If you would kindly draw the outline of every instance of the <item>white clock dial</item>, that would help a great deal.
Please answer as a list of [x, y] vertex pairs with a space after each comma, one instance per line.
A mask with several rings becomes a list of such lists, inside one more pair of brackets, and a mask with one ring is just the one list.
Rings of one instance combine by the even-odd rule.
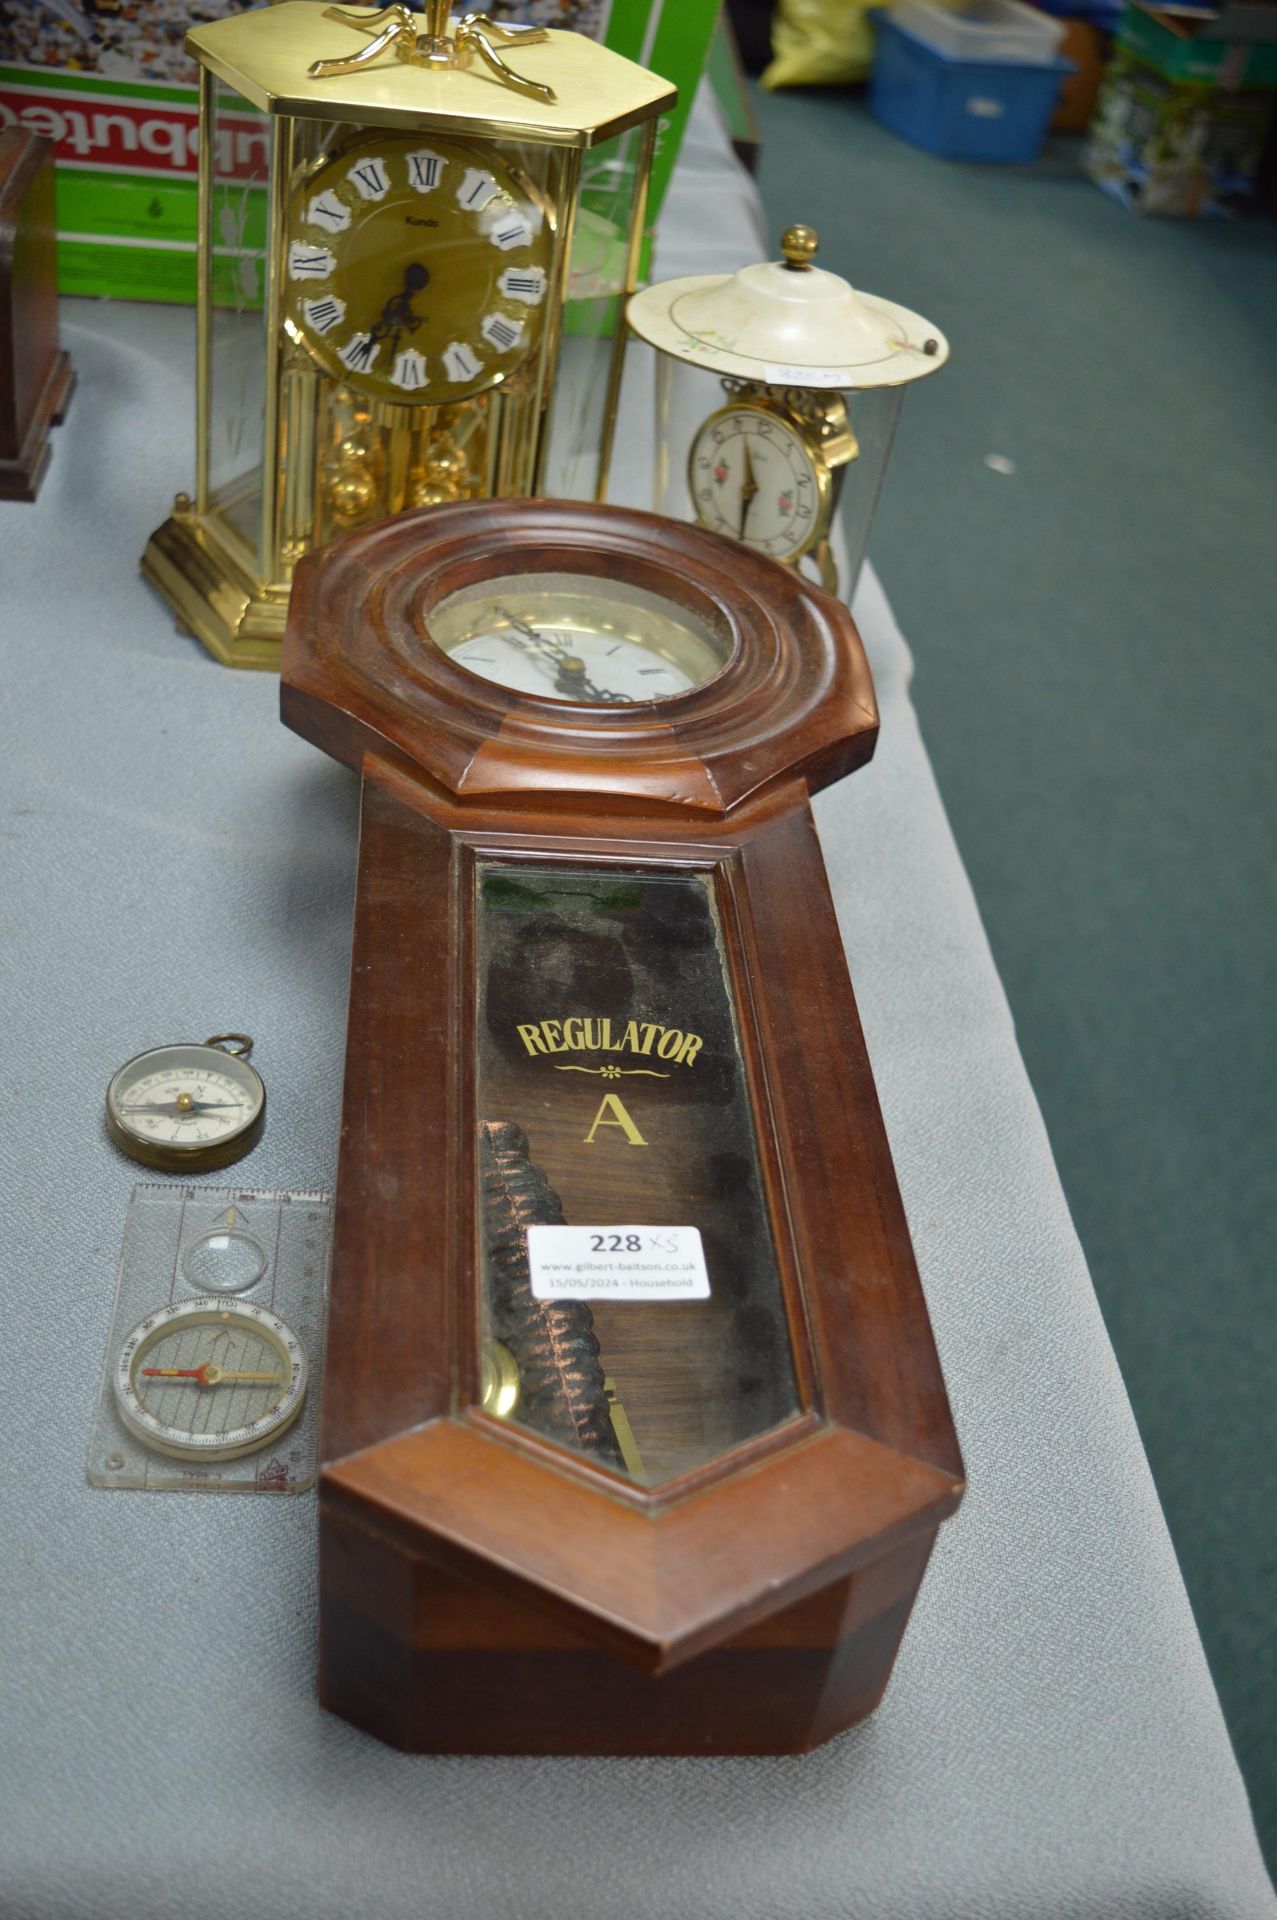
[[368, 155], [349, 170], [347, 178], [364, 201], [378, 201], [384, 198], [391, 186], [385, 159], [379, 155]]
[[351, 223], [351, 212], [333, 192], [326, 192], [315, 196], [310, 202], [307, 215], [309, 223], [329, 232], [344, 232]]
[[729, 647], [688, 610], [643, 589], [571, 575], [518, 577], [450, 595], [429, 617], [431, 636], [455, 663], [514, 692], [593, 705], [635, 705], [671, 698], [713, 677], [723, 665]]
[[450, 657], [472, 671], [513, 690], [570, 699], [574, 681], [582, 683], [580, 697], [592, 703], [633, 703], [666, 697], [686, 690], [694, 683], [681, 666], [659, 659], [639, 644], [611, 635], [602, 635], [587, 628], [558, 625], [515, 633], [497, 628], [463, 643]]
[[798, 430], [778, 415], [762, 407], [741, 405], [727, 408], [707, 420], [695, 438], [689, 460], [689, 482], [698, 519], [704, 525], [781, 560], [792, 560], [810, 548], [824, 529], [824, 511], [828, 494], [828, 472]]
[[335, 262], [333, 254], [326, 248], [294, 239], [289, 248], [289, 274], [293, 280], [314, 279], [326, 279], [331, 275]]
[[316, 333], [323, 335], [332, 331], [343, 320], [346, 310], [345, 302], [331, 295], [303, 302], [303, 311], [310, 325]]
[[508, 267], [500, 274], [497, 283], [499, 290], [508, 297], [530, 306], [538, 306], [544, 297], [546, 288], [546, 275], [539, 267], [520, 268]]

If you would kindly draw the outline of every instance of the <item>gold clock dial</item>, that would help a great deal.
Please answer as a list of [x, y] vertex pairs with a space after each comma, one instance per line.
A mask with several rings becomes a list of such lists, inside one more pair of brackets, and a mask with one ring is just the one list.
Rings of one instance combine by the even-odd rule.
[[306, 174], [295, 195], [286, 264], [288, 328], [332, 378], [370, 398], [410, 405], [437, 405], [460, 401], [500, 383], [522, 364], [538, 343], [547, 302], [553, 237], [552, 216], [530, 183], [488, 148], [432, 135], [393, 135], [374, 131], [331, 154]]
[[820, 453], [812, 447], [799, 426], [779, 412], [759, 405], [735, 404], [710, 416], [696, 435], [689, 458], [689, 483], [698, 519], [712, 530], [735, 537], [753, 548], [782, 561], [793, 561], [810, 550], [826, 531], [832, 494], [831, 473]]

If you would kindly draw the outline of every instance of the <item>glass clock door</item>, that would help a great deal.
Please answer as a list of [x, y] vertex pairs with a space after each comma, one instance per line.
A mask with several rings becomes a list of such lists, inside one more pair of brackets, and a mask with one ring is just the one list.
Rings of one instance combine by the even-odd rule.
[[212, 137], [206, 162], [209, 188], [203, 215], [208, 228], [204, 238], [212, 289], [206, 315], [207, 335], [200, 372], [201, 456], [199, 477], [200, 507], [214, 518], [220, 536], [253, 574], [268, 565], [263, 545], [264, 428], [267, 366], [268, 206], [272, 145], [271, 121], [241, 96], [205, 72], [203, 82]]
[[476, 867], [478, 1241], [482, 1291], [482, 1394], [487, 1410], [648, 1486], [688, 1473], [797, 1414], [799, 1401], [777, 1254], [772, 1234], [713, 877], [704, 871], [502, 862], [494, 856]]

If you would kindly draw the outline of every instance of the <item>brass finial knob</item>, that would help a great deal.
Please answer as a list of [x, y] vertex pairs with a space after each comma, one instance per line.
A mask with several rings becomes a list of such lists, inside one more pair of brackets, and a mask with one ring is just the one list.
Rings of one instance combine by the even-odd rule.
[[786, 266], [793, 270], [805, 270], [809, 268], [819, 246], [818, 234], [810, 227], [799, 223], [786, 229], [781, 238], [781, 250]]

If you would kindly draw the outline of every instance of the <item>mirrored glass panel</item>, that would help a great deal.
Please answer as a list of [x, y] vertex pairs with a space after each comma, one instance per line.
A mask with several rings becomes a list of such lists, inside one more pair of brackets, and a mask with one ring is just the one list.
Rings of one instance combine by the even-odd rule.
[[476, 883], [478, 1185], [484, 1403], [488, 1410], [648, 1486], [694, 1469], [796, 1414], [800, 1403], [712, 874], [641, 869], [479, 861]]

